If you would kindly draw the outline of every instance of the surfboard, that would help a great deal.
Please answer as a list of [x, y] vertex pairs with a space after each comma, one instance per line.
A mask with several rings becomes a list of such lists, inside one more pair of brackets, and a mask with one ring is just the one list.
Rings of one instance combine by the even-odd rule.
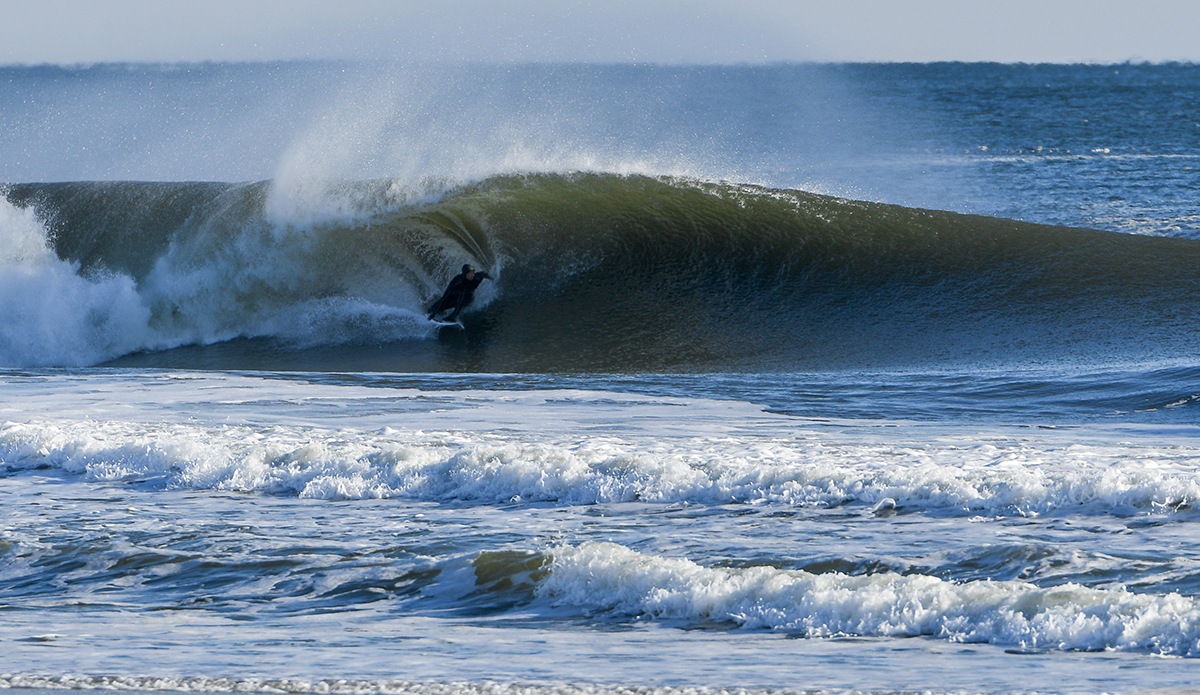
[[457, 320], [453, 321], [449, 321], [438, 319], [430, 319], [430, 322], [440, 327], [448, 327], [452, 326], [461, 329], [466, 329], [461, 322]]

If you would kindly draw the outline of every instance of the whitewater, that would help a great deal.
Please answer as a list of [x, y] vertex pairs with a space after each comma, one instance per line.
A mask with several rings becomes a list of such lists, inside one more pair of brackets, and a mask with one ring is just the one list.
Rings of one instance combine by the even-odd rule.
[[[433, 66], [374, 63], [0, 67], [0, 388], [0, 688], [217, 692], [498, 694], [839, 692], [1188, 693], [1200, 679], [1200, 445], [1196, 294], [1200, 287], [1198, 68], [1192, 65]], [[424, 311], [464, 262], [490, 272], [456, 330], [429, 325]]]

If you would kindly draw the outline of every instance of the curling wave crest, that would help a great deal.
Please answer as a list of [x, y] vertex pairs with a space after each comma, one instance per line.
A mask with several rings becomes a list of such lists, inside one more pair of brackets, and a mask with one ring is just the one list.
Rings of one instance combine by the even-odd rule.
[[[47, 342], [36, 359], [21, 344], [0, 345], [0, 366], [91, 364], [132, 352], [223, 343], [223, 368], [262, 368], [248, 339], [270, 342], [268, 368], [286, 367], [297, 352], [321, 346], [320, 370], [351, 370], [381, 345], [390, 346], [380, 365], [384, 371], [767, 371], [1022, 359], [1102, 361], [1135, 355], [1140, 359], [1183, 355], [1199, 324], [1200, 241], [1118, 234], [837, 199], [800, 191], [681, 179], [589, 173], [494, 176], [473, 184], [412, 186], [396, 180], [330, 182], [298, 187], [273, 183], [89, 183], [12, 185], [7, 191], [5, 231], [53, 248], [57, 270], [6, 280], [19, 319], [7, 323], [17, 333], [54, 322], [63, 339]], [[462, 339], [436, 341], [423, 310], [464, 262], [488, 270], [495, 280], [483, 285], [467, 315]], [[82, 295], [71, 306], [116, 307], [104, 318], [55, 322], [36, 308], [46, 282]], [[171, 358], [150, 356], [128, 366], [162, 366]], [[31, 232], [34, 211], [46, 228]]]

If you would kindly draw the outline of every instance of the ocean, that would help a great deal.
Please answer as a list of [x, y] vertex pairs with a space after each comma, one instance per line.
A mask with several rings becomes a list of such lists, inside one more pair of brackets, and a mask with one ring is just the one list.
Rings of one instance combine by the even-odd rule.
[[[651, 65], [460, 65], [292, 62], [284, 63], [0, 67], [0, 682], [3, 689], [451, 695], [692, 695], [726, 693], [1182, 693], [1200, 686], [1200, 76], [1197, 65], [836, 64], [694, 67]], [[455, 328], [427, 323], [425, 309], [466, 262], [490, 273]]]

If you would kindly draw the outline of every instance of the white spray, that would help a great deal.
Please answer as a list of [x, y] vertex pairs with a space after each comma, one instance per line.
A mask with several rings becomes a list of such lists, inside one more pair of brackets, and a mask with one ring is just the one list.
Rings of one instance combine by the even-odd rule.
[[0, 367], [77, 366], [95, 364], [150, 344], [148, 325], [150, 312], [138, 294], [132, 277], [115, 274], [80, 275], [78, 264], [59, 259], [50, 247], [46, 230], [32, 209], [19, 209], [0, 197]]

